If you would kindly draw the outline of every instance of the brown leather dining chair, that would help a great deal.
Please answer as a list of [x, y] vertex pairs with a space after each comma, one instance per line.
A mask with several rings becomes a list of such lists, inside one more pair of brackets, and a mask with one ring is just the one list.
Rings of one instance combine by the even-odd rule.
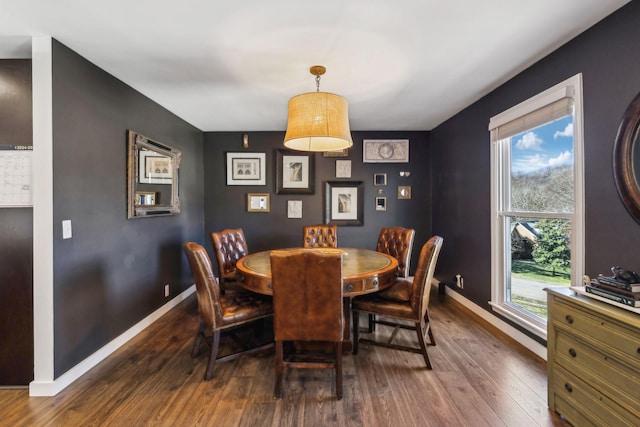
[[225, 229], [221, 231], [211, 233], [210, 235], [213, 245], [215, 251], [222, 293], [227, 287], [238, 288], [237, 284], [238, 280], [236, 268], [236, 262], [241, 258], [249, 254], [248, 246], [242, 228], [235, 229]]
[[213, 272], [211, 261], [204, 247], [194, 242], [188, 242], [183, 245], [196, 285], [199, 317], [200, 321], [191, 355], [194, 359], [200, 352], [202, 341], [206, 341], [210, 347], [209, 360], [204, 379], [209, 381], [212, 377], [216, 361], [232, 360], [242, 355], [254, 353], [273, 347], [273, 342], [255, 346], [222, 357], [218, 357], [221, 333], [240, 326], [271, 316], [273, 312], [272, 302], [265, 298], [262, 298], [248, 291], [240, 291], [221, 294], [219, 284]]
[[[352, 302], [353, 318], [353, 333], [354, 337], [353, 354], [357, 354], [360, 341], [394, 349], [408, 351], [422, 354], [428, 370], [432, 368], [427, 351], [426, 335], [429, 335], [429, 345], [436, 345], [431, 329], [431, 324], [428, 313], [428, 307], [432, 281], [437, 261], [443, 242], [443, 238], [439, 236], [432, 236], [423, 246], [420, 253], [417, 269], [413, 280], [400, 278], [390, 287], [378, 293], [366, 295], [354, 298]], [[359, 312], [364, 312], [381, 317], [374, 321], [382, 325], [392, 326], [396, 328], [392, 333], [389, 341], [378, 341], [359, 337]], [[419, 348], [395, 344], [393, 340], [397, 332], [397, 328], [415, 330], [418, 338]]]
[[[381, 228], [376, 245], [376, 251], [393, 256], [398, 262], [398, 271], [397, 276], [403, 278], [409, 277], [410, 263], [415, 233], [415, 230], [397, 226], [395, 227], [385, 227]], [[368, 326], [369, 332], [374, 332], [376, 323], [374, 315], [370, 313]]]
[[338, 246], [337, 241], [337, 226], [334, 224], [321, 224], [315, 225], [303, 226], [303, 248], [335, 248]]
[[398, 263], [398, 277], [405, 278], [409, 276], [410, 262], [412, 253], [415, 230], [401, 227], [383, 227], [380, 231], [376, 247], [376, 251], [390, 255], [397, 259]]
[[[283, 380], [285, 367], [294, 368], [334, 368], [337, 399], [342, 399], [342, 347], [344, 320], [343, 309], [342, 256], [338, 251], [328, 252], [312, 249], [293, 249], [271, 251], [271, 267], [274, 309], [275, 369], [275, 379], [274, 396], [278, 399], [282, 397]], [[327, 347], [325, 352], [318, 342], [322, 342]], [[312, 348], [308, 347], [310, 342], [314, 344]]]

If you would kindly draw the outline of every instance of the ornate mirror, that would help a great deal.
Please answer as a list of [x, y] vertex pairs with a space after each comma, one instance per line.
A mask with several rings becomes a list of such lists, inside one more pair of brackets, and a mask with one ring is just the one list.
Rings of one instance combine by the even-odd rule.
[[640, 223], [640, 145], [639, 136], [640, 114], [640, 92], [633, 100], [627, 108], [620, 124], [616, 138], [614, 149], [614, 157], [613, 162], [614, 176], [618, 192], [625, 206], [634, 219]]
[[172, 215], [180, 213], [180, 202], [178, 192], [179, 187], [178, 182], [179, 168], [181, 157], [180, 150], [161, 144], [133, 131], [128, 130], [128, 218], [133, 218], [164, 215]]

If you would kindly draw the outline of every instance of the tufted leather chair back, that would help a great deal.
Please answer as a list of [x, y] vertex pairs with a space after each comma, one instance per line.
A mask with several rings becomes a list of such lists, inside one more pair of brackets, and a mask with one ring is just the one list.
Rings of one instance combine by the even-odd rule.
[[415, 230], [401, 227], [389, 227], [385, 228], [381, 228], [376, 247], [376, 251], [390, 255], [397, 259], [398, 263], [398, 277], [405, 278], [409, 276], [410, 263], [413, 245]]
[[221, 231], [211, 233], [211, 237], [216, 256], [219, 274], [223, 281], [236, 280], [236, 262], [241, 258], [249, 254], [248, 248], [242, 228], [236, 229], [225, 229]]
[[337, 227], [335, 224], [325, 225], [319, 225], [303, 226], [303, 248], [337, 248]]

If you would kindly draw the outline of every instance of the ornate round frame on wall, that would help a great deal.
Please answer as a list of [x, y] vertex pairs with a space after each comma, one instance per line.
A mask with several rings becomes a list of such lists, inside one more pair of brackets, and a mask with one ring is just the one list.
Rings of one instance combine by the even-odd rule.
[[639, 92], [626, 109], [619, 127], [614, 146], [613, 164], [614, 176], [617, 189], [620, 196], [627, 210], [638, 223], [640, 223], [640, 149], [640, 140], [639, 136], [640, 124], [640, 94]]

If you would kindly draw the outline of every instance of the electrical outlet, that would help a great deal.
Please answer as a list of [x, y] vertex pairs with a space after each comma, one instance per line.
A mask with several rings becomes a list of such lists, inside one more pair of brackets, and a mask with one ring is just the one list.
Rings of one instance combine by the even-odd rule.
[[170, 293], [170, 286], [169, 284], [165, 284], [164, 289], [164, 295], [165, 297], [169, 297]]
[[459, 274], [458, 273], [455, 277], [456, 281], [456, 286], [459, 288], [463, 288], [463, 279], [461, 275]]

